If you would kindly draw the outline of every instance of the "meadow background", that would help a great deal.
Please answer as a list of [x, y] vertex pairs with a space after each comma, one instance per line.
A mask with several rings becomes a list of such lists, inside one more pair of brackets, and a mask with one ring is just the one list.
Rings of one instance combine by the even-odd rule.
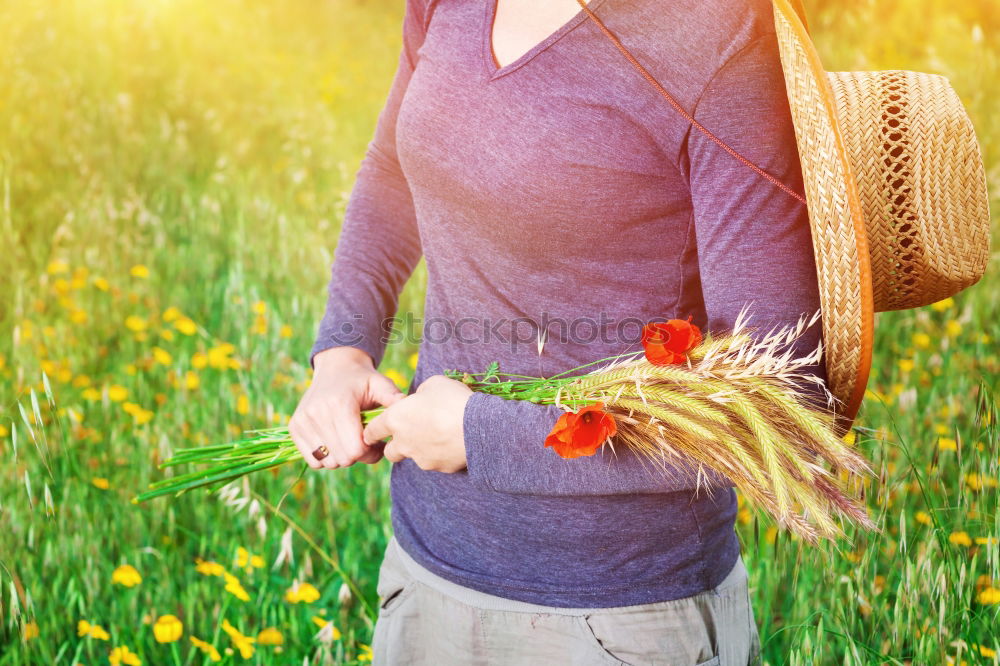
[[[388, 463], [301, 475], [304, 463], [257, 475], [223, 496], [200, 493], [133, 506], [128, 500], [164, 473], [155, 467], [176, 448], [226, 441], [245, 429], [285, 424], [310, 379], [308, 353], [323, 308], [329, 266], [349, 191], [397, 62], [403, 2], [344, 0], [21, 0], [0, 3], [0, 556], [0, 664], [179, 663], [358, 663], [368, 660], [378, 565], [389, 534]], [[866, 497], [886, 532], [810, 549], [743, 509], [738, 523], [767, 664], [996, 664], [1000, 641], [1000, 580], [996, 398], [1000, 326], [996, 253], [984, 280], [955, 298], [917, 310], [879, 314], [871, 388], [853, 436], [879, 470], [885, 490]], [[992, 0], [810, 0], [811, 27], [828, 69], [914, 69], [947, 75], [972, 114], [986, 158], [994, 214], [1000, 192], [1000, 5]], [[415, 348], [392, 346], [382, 367], [404, 387], [412, 373]], [[420, 313], [424, 275], [422, 265], [406, 288], [400, 308]]]

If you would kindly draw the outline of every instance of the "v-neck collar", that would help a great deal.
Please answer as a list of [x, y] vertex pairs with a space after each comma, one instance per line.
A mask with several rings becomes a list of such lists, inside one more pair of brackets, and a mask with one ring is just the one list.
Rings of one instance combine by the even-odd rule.
[[[481, 3], [484, 8], [482, 26], [482, 47], [481, 52], [485, 73], [488, 81], [496, 79], [512, 72], [525, 64], [584, 20], [590, 20], [586, 12], [581, 6], [576, 14], [561, 26], [516, 59], [504, 66], [498, 66], [494, 58], [492, 47], [492, 32], [497, 10], [498, 0], [485, 0]], [[606, 0], [588, 0], [587, 7], [592, 12]]]

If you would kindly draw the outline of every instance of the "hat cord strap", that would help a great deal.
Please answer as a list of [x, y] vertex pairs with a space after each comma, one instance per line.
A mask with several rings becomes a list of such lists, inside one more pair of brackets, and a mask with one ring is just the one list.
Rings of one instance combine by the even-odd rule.
[[752, 162], [719, 138], [688, 113], [636, 59], [607, 28], [604, 24], [589, 8], [583, 0], [577, 0], [580, 5], [630, 62], [636, 67], [643, 77], [647, 79], [688, 122], [739, 161], [782, 190], [805, 205], [806, 198]]

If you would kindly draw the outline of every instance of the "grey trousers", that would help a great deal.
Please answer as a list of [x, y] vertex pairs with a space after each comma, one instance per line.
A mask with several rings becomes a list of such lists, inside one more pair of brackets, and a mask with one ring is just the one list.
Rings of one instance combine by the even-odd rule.
[[760, 650], [759, 636], [749, 599], [746, 568], [741, 556], [725, 579], [713, 590], [681, 599], [623, 607], [571, 609], [530, 604], [480, 592], [441, 578], [412, 559], [392, 536], [387, 546], [377, 583], [380, 608], [372, 642], [374, 666], [419, 665], [532, 665], [613, 666], [648, 664], [676, 666], [741, 666], [758, 663]]

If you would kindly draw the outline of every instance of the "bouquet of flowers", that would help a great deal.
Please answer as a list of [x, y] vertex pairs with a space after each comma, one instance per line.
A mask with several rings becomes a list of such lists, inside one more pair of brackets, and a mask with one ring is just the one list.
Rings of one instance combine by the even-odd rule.
[[[706, 336], [688, 319], [646, 324], [642, 337], [642, 350], [602, 359], [547, 378], [504, 374], [495, 363], [479, 374], [449, 370], [446, 374], [475, 390], [511, 399], [560, 406], [564, 411], [544, 442], [539, 442], [540, 456], [546, 446], [565, 459], [593, 455], [603, 446], [626, 446], [657, 465], [668, 478], [695, 463], [699, 489], [705, 466], [730, 479], [752, 506], [811, 543], [844, 535], [835, 514], [866, 529], [878, 530], [863, 504], [851, 496], [851, 483], [875, 476], [867, 460], [834, 432], [834, 413], [809, 404], [795, 382], [811, 381], [823, 388], [829, 405], [835, 399], [816, 377], [796, 371], [819, 360], [822, 344], [811, 354], [795, 359], [787, 346], [819, 318], [819, 313], [791, 328], [761, 336], [751, 335], [745, 324], [745, 307], [731, 332], [717, 337]], [[213, 467], [158, 481], [133, 502], [213, 484], [221, 484], [249, 473], [302, 458], [285, 427], [249, 431], [249, 437], [227, 444], [179, 450], [159, 467], [188, 463], [209, 464]], [[367, 423], [383, 409], [362, 411], [362, 420]]]

